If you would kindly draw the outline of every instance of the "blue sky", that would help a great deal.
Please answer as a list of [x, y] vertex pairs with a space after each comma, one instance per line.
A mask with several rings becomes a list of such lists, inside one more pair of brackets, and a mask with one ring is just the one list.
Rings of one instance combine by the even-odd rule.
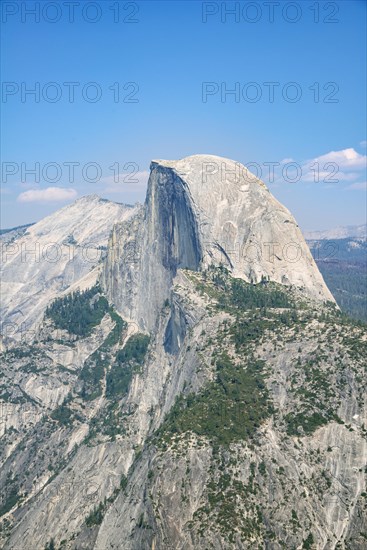
[[[75, 9], [73, 23], [64, 1], [44, 14], [41, 5], [38, 22], [29, 12], [38, 2], [2, 2], [2, 158], [1, 227], [8, 227], [35, 221], [82, 195], [92, 193], [120, 202], [143, 201], [150, 160], [154, 158], [174, 159], [197, 153], [208, 153], [229, 157], [244, 163], [256, 163], [274, 195], [290, 209], [304, 230], [325, 229], [340, 225], [366, 223], [366, 175], [364, 170], [366, 151], [366, 38], [365, 31], [366, 5], [365, 1], [317, 2], [280, 2], [274, 4], [274, 22], [270, 17], [266, 2], [232, 2], [107, 2], [79, 2]], [[281, 169], [293, 161], [302, 171], [299, 181], [291, 182], [294, 165]], [[269, 183], [267, 164], [277, 162], [273, 181]], [[314, 181], [315, 161], [319, 164], [320, 181]], [[270, 100], [270, 82], [274, 83], [274, 101]], [[70, 177], [70, 164], [75, 162], [74, 178]], [[241, 10], [235, 15], [226, 13], [233, 8]], [[25, 173], [37, 164], [36, 174]], [[70, 102], [70, 89], [74, 89], [74, 101]], [[25, 92], [36, 88], [36, 96]], [[113, 173], [121, 175], [114, 181]], [[101, 98], [93, 102], [96, 93]], [[128, 172], [138, 173], [128, 178]]]

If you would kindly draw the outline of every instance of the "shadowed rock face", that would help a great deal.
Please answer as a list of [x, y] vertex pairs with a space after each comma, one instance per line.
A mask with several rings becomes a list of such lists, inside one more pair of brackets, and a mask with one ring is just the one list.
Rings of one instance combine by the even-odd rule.
[[[314, 299], [334, 301], [320, 274], [299, 228], [291, 213], [274, 198], [264, 184], [239, 163], [228, 159], [207, 155], [196, 155], [177, 161], [152, 161], [146, 201], [135, 228], [131, 232], [131, 221], [122, 224], [113, 238], [112, 249], [104, 268], [103, 281], [109, 297], [123, 314], [135, 321], [144, 329], [151, 330], [155, 325], [157, 313], [169, 295], [172, 281], [179, 267], [198, 270], [209, 265], [225, 265], [235, 276], [254, 283], [260, 282], [263, 277], [282, 284], [294, 285]], [[123, 286], [123, 281], [134, 280], [134, 298]], [[134, 257], [126, 250], [127, 239], [133, 243]], [[117, 270], [120, 277], [110, 276]]]
[[182, 343], [186, 335], [187, 321], [184, 314], [183, 310], [175, 304], [173, 303], [171, 310], [171, 314], [166, 328], [164, 342], [164, 348], [166, 352], [172, 354], [177, 355], [180, 349]]
[[115, 227], [112, 233], [102, 275], [102, 282], [109, 298], [126, 318], [133, 320], [144, 330], [150, 330], [154, 327], [156, 319], [165, 299], [169, 296], [173, 278], [179, 268], [199, 269], [201, 261], [201, 246], [198, 234], [197, 220], [184, 182], [171, 171], [165, 170], [153, 163], [149, 181], [146, 201], [144, 207], [137, 211], [136, 215]]
[[163, 267], [175, 275], [178, 267], [198, 270], [201, 260], [201, 249], [196, 218], [191, 205], [187, 187], [184, 181], [172, 171], [162, 170], [160, 166], [152, 163], [151, 184], [147, 198], [147, 221], [151, 226], [153, 240], [161, 247], [160, 253]]

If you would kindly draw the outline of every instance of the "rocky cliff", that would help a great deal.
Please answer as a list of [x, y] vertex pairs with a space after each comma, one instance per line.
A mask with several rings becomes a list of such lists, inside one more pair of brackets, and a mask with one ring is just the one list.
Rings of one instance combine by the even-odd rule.
[[[363, 549], [366, 541], [366, 406], [364, 389], [366, 341], [365, 327], [346, 318], [335, 305], [290, 213], [272, 197], [264, 185], [231, 160], [208, 156], [196, 156], [176, 162], [154, 161], [145, 204], [127, 212], [122, 208], [119, 221], [113, 227], [98, 279], [84, 285], [77, 282], [66, 291], [48, 297], [32, 341], [11, 341], [1, 358], [5, 366], [1, 383], [2, 431], [0, 454], [2, 548], [41, 550], [52, 547], [70, 550], [212, 549]], [[298, 257], [281, 254], [289, 243], [303, 253]]]
[[[103, 280], [107, 294], [123, 313], [139, 324], [143, 328], [152, 329], [155, 323], [156, 313], [169, 294], [173, 278], [179, 268], [200, 269], [213, 264], [226, 266], [233, 275], [253, 283], [259, 282], [264, 278], [284, 284], [296, 286], [310, 296], [320, 300], [334, 300], [316, 266], [308, 247], [296, 222], [290, 212], [274, 198], [264, 184], [239, 163], [228, 159], [207, 155], [196, 155], [177, 161], [152, 161], [145, 206], [136, 215], [136, 220], [130, 220], [116, 229], [110, 242], [108, 258], [104, 265]], [[129, 281], [133, 281], [134, 293], [131, 292]]]
[[126, 219], [134, 213], [135, 208], [104, 200], [93, 194], [80, 199], [22, 231], [6, 233], [0, 237], [2, 260], [0, 270], [2, 290], [1, 304], [2, 334], [6, 337], [19, 340], [35, 329], [50, 301], [61, 293], [70, 289], [76, 284], [86, 287], [94, 284], [106, 249], [110, 231], [116, 222]]

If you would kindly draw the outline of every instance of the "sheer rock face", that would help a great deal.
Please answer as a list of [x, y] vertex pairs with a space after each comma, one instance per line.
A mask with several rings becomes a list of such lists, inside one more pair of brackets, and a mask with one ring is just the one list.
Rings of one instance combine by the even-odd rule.
[[158, 313], [163, 305], [164, 299], [168, 297], [174, 277], [178, 268], [198, 269], [201, 262], [201, 247], [196, 215], [194, 214], [192, 201], [183, 182], [174, 172], [156, 167], [153, 162], [145, 206], [139, 210], [133, 218], [115, 227], [109, 243], [107, 259], [104, 265], [102, 280], [108, 296], [122, 314], [138, 323], [142, 329], [150, 330], [154, 327]]
[[101, 199], [97, 195], [85, 196], [28, 228], [26, 232], [17, 234], [10, 243], [7, 233], [2, 240], [2, 261], [0, 271], [2, 289], [1, 304], [2, 332], [5, 338], [21, 339], [34, 330], [37, 324], [42, 318], [45, 309], [56, 296], [77, 287], [84, 288], [92, 286], [97, 279], [100, 265], [107, 244], [110, 231], [115, 223], [134, 214], [135, 208]]
[[[145, 207], [136, 215], [135, 226], [128, 222], [116, 230], [110, 245], [112, 249], [104, 268], [103, 279], [109, 296], [122, 313], [129, 316], [144, 329], [150, 330], [154, 325], [157, 313], [168, 296], [172, 281], [178, 268], [200, 269], [211, 264], [223, 264], [236, 276], [250, 282], [259, 282], [264, 277], [283, 284], [297, 286], [313, 299], [334, 301], [320, 274], [298, 226], [290, 212], [274, 198], [264, 184], [239, 163], [225, 158], [206, 155], [196, 155], [177, 161], [152, 161]], [[132, 300], [131, 294], [113, 274], [117, 272], [126, 280], [133, 280], [136, 294]]]

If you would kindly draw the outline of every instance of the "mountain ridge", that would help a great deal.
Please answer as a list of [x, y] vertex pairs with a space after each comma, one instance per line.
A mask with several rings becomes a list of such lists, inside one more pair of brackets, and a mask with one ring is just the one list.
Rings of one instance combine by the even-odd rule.
[[357, 238], [365, 240], [367, 239], [367, 224], [362, 224], [360, 225], [339, 226], [329, 230], [307, 231], [304, 232], [304, 235], [307, 240], [326, 240], [350, 238]]
[[135, 208], [102, 199], [96, 195], [90, 195], [79, 199], [44, 218], [8, 239], [6, 233], [1, 243], [3, 261], [0, 270], [2, 293], [1, 307], [2, 325], [8, 328], [4, 331], [18, 339], [24, 337], [28, 331], [32, 331], [41, 319], [48, 302], [88, 273], [94, 269], [94, 282], [97, 278], [103, 253], [103, 247], [106, 248], [110, 231], [114, 223], [132, 214]]

